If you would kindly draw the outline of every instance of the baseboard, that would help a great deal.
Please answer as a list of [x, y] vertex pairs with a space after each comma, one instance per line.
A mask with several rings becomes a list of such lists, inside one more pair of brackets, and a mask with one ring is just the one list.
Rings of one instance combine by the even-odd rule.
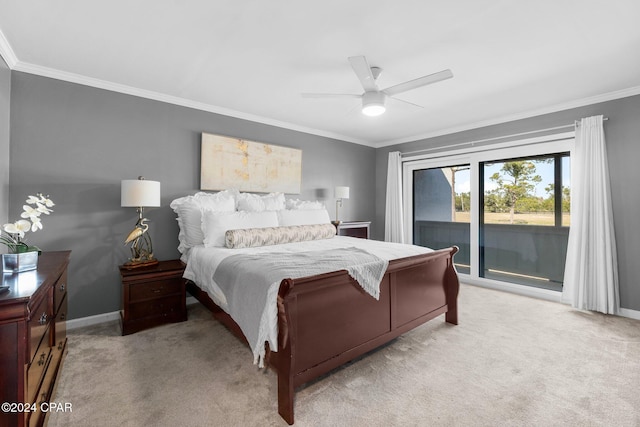
[[[511, 284], [506, 282], [501, 282], [486, 280], [476, 280], [469, 278], [460, 279], [461, 283], [466, 283], [472, 285], [516, 294], [565, 304], [568, 304], [562, 301], [560, 292], [551, 291], [547, 290], [524, 286]], [[623, 308], [620, 308], [617, 314], [617, 316], [640, 320], [640, 311]]]
[[119, 320], [120, 316], [119, 310], [114, 312], [106, 313], [74, 319], [68, 320], [66, 322], [66, 326], [67, 330], [70, 330], [103, 323], [104, 323], [116, 320]]
[[623, 317], [626, 317], [638, 320], [640, 320], [640, 311], [622, 308], [621, 307], [618, 314]]
[[[75, 319], [67, 320], [66, 325], [67, 330], [70, 330], [84, 327], [108, 322], [120, 319], [120, 311], [111, 312]], [[189, 305], [194, 304], [199, 302], [193, 297], [191, 296], [186, 298], [186, 304]]]

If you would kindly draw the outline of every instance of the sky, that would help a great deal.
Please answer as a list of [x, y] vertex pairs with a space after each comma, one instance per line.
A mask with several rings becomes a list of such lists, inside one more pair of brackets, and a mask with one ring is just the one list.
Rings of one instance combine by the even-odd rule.
[[[536, 174], [541, 175], [542, 181], [536, 185], [536, 195], [540, 197], [548, 197], [548, 194], [545, 190], [549, 183], [553, 183], [554, 177], [553, 163], [536, 163]], [[463, 170], [456, 173], [455, 193], [469, 192], [471, 187], [470, 180], [470, 170]], [[485, 190], [492, 190], [497, 187], [496, 183], [490, 180], [489, 177], [500, 170], [502, 163], [496, 163], [486, 167], [485, 172]], [[566, 156], [563, 160], [563, 182], [564, 186], [570, 186], [570, 177], [569, 158]]]

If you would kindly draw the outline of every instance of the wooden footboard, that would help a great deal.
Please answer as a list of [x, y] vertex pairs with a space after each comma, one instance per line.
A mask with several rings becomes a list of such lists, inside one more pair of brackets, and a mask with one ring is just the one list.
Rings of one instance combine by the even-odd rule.
[[[364, 291], [344, 270], [300, 279], [286, 279], [281, 283], [278, 296], [279, 326], [278, 352], [267, 352], [267, 363], [278, 372], [278, 409], [281, 416], [291, 425], [294, 421], [294, 394], [296, 387], [312, 380], [428, 321], [444, 313], [446, 322], [457, 324], [457, 298], [459, 286], [457, 274], [453, 265], [453, 256], [458, 250], [457, 246], [417, 256], [391, 261], [380, 286], [380, 297], [377, 301]], [[235, 334], [244, 339], [239, 327], [229, 316], [212, 302], [205, 293], [195, 286], [190, 286], [188, 290], [214, 312], [214, 316], [230, 328]]]

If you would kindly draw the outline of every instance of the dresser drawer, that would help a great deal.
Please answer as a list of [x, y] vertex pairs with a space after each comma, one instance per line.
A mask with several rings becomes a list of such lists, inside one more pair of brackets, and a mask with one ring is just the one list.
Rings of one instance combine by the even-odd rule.
[[[38, 347], [43, 340], [43, 338], [48, 331], [50, 320], [50, 315], [51, 311], [49, 305], [49, 298], [45, 297], [35, 304], [35, 308], [30, 310], [31, 314], [30, 320], [28, 322], [27, 326], [29, 334], [29, 346], [30, 344], [29, 358], [26, 363], [31, 363], [34, 359]], [[48, 338], [44, 340], [47, 347], [49, 343]]]
[[61, 302], [53, 324], [52, 343], [52, 350], [54, 354], [54, 359], [58, 358], [64, 350], [67, 336], [66, 333], [67, 301], [67, 300], [65, 297]]
[[42, 382], [46, 369], [50, 363], [51, 359], [51, 348], [48, 344], [48, 341], [43, 341], [37, 349], [36, 356], [29, 366], [27, 372], [27, 389], [25, 393], [26, 403], [33, 403]]
[[52, 397], [51, 394], [56, 376], [58, 367], [54, 365], [53, 357], [50, 357], [50, 361], [47, 366], [45, 372], [42, 382], [35, 397], [36, 411], [32, 412], [30, 415], [28, 423], [29, 426], [40, 426], [44, 425], [44, 420], [46, 417], [47, 413], [40, 412], [44, 403], [50, 401]]
[[57, 314], [61, 302], [63, 301], [67, 294], [67, 272], [66, 270], [57, 281], [53, 288], [53, 298], [54, 304], [53, 309], [53, 313]]
[[129, 302], [132, 303], [153, 299], [161, 298], [169, 295], [181, 293], [183, 279], [180, 277], [175, 277], [173, 278], [169, 278], [145, 282], [132, 283], [129, 287]]

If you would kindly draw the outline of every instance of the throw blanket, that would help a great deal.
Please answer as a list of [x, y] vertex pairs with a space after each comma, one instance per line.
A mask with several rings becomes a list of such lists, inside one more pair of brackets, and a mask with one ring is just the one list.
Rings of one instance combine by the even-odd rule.
[[285, 278], [296, 279], [339, 270], [344, 270], [362, 286], [364, 290], [376, 299], [379, 299], [379, 286], [388, 266], [388, 262], [364, 250], [354, 247], [325, 251], [318, 251], [294, 253], [269, 253], [232, 255], [221, 261], [214, 274], [214, 280], [225, 294], [228, 304], [228, 312], [241, 328], [253, 351], [254, 360], [262, 369], [264, 365], [265, 341], [269, 343], [271, 349], [277, 352], [277, 295], [280, 282]]

